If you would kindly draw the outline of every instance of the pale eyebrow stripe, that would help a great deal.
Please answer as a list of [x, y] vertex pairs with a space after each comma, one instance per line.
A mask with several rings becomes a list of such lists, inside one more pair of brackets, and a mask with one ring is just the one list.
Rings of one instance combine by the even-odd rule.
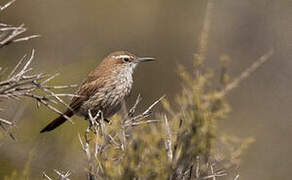
[[120, 55], [116, 56], [112, 56], [112, 58], [116, 59], [123, 58], [134, 58], [132, 56], [126, 55]]

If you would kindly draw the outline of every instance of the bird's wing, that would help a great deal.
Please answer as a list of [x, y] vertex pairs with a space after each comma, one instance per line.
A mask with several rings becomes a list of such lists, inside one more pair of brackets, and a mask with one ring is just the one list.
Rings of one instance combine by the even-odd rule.
[[98, 90], [99, 89], [103, 87], [104, 85], [103, 81], [101, 81], [101, 77], [99, 78], [89, 78], [83, 82], [81, 86], [79, 88], [76, 93], [77, 96], [78, 94], [78, 97], [73, 97], [72, 102], [71, 100], [70, 106], [73, 110], [77, 110], [80, 106], [92, 96], [95, 95]]

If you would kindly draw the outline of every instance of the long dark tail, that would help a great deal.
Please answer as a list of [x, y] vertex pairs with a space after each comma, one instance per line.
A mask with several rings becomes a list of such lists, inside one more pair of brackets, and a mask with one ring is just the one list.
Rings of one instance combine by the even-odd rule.
[[75, 114], [70, 110], [69, 109], [62, 115], [61, 115], [50, 123], [44, 128], [39, 132], [42, 133], [44, 132], [53, 130], [62, 124], [67, 120], [63, 115], [66, 115], [67, 117], [71, 117]]

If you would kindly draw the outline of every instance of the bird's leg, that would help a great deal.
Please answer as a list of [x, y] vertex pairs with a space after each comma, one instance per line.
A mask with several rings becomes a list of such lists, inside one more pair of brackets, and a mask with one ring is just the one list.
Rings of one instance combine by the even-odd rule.
[[109, 124], [111, 124], [111, 121], [104, 117], [103, 118], [103, 114], [101, 110], [99, 110], [96, 116], [100, 117], [98, 118], [104, 121]]
[[87, 134], [90, 130], [91, 131], [95, 134], [96, 134], [93, 128], [94, 125], [90, 119], [91, 118], [86, 117], [85, 120], [87, 120], [89, 123], [89, 125], [86, 130]]

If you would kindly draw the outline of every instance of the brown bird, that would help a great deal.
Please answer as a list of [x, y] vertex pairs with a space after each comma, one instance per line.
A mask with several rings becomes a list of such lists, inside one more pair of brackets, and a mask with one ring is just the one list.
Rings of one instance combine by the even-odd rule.
[[74, 97], [65, 113], [54, 120], [44, 128], [40, 131], [41, 133], [52, 130], [64, 123], [68, 119], [64, 116], [71, 117], [75, 114], [84, 118], [88, 120], [88, 109], [94, 115], [101, 111], [104, 118], [109, 118], [120, 110], [123, 99], [128, 96], [130, 92], [132, 87], [133, 81], [132, 75], [135, 68], [140, 62], [153, 61], [155, 58], [147, 57], [138, 57], [126, 51], [118, 51], [110, 54], [98, 65], [94, 71], [92, 71], [79, 87], [76, 93], [79, 97]]

